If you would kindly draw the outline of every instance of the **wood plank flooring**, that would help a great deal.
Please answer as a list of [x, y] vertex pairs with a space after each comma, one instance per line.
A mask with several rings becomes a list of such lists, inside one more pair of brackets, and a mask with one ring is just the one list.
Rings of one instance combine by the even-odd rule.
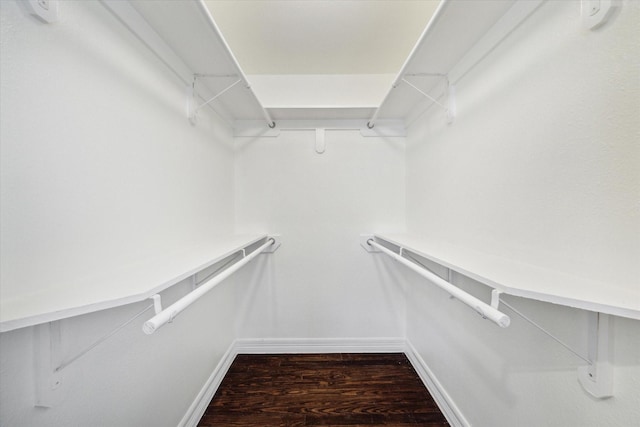
[[449, 425], [404, 354], [386, 354], [307, 354], [285, 355], [238, 355], [199, 423], [199, 427], [222, 426], [359, 426], [382, 425], [402, 427], [417, 426], [439, 427]]

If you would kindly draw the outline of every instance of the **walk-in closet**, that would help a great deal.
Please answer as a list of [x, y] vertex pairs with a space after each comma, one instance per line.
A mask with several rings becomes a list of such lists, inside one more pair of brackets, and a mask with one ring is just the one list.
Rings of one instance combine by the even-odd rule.
[[[448, 425], [460, 427], [640, 427], [640, 1], [631, 0], [0, 0], [0, 425], [4, 427], [185, 427], [251, 424], [233, 416], [251, 410], [237, 399], [244, 395], [262, 413], [252, 425]], [[286, 394], [297, 402], [288, 408], [279, 399]]]

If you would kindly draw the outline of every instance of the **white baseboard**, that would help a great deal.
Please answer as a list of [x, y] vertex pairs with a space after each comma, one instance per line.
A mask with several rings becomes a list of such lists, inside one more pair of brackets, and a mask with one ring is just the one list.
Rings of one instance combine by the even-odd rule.
[[411, 343], [402, 338], [343, 338], [325, 339], [280, 338], [276, 339], [239, 339], [234, 341], [222, 358], [177, 427], [196, 427], [236, 356], [240, 354], [275, 354], [310, 353], [378, 353], [403, 352], [409, 360], [450, 424], [455, 427], [470, 427], [470, 425], [423, 360]]
[[448, 394], [431, 370], [417, 351], [409, 341], [405, 341], [405, 347], [404, 352], [430, 393], [443, 414], [451, 425], [455, 427], [471, 427], [471, 425], [467, 420]]
[[397, 352], [404, 352], [405, 340], [401, 338], [337, 338], [329, 339], [279, 338], [277, 339], [240, 339], [235, 342], [237, 353], [254, 354], [281, 354], [304, 353], [371, 353], [378, 352], [382, 353]]
[[212, 399], [230, 367], [237, 354], [235, 350], [235, 341], [225, 353], [218, 364], [197, 396], [178, 425], [178, 427], [197, 427], [198, 424], [208, 405]]

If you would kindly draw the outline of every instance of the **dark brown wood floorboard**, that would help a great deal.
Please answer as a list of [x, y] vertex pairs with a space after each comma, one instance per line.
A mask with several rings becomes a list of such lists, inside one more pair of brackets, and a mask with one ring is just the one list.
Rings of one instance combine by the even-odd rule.
[[404, 354], [384, 354], [309, 354], [277, 355], [238, 355], [234, 361], [199, 423], [199, 427], [222, 426], [321, 426], [348, 427], [379, 425], [406, 427], [412, 426], [439, 427], [449, 425]]

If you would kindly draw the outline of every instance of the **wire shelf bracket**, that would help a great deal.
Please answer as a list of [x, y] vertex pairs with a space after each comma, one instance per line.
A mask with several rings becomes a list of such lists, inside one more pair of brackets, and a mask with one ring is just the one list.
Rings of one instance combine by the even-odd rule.
[[64, 359], [62, 357], [62, 336], [60, 320], [41, 324], [35, 326], [34, 333], [35, 387], [35, 407], [51, 408], [60, 402], [64, 394], [58, 391], [63, 384], [63, 373], [65, 369], [123, 329], [151, 309], [154, 305], [149, 305], [139, 312], [72, 356]]
[[454, 122], [456, 116], [457, 110], [455, 94], [455, 86], [451, 85], [447, 75], [439, 74], [432, 74], [424, 73], [419, 76], [433, 76], [442, 77], [444, 84], [444, 103], [442, 103], [435, 97], [424, 91], [407, 79], [410, 75], [403, 76], [399, 81], [407, 85], [432, 102], [440, 107], [445, 111], [448, 125]]
[[208, 76], [194, 75], [192, 85], [188, 86], [187, 91], [187, 103], [186, 107], [187, 111], [187, 117], [190, 123], [194, 126], [197, 122], [197, 114], [200, 109], [210, 104], [240, 83], [242, 82], [242, 79], [238, 79], [223, 89], [215, 95], [203, 103], [199, 104], [197, 100], [196, 83], [198, 77], [210, 77]]
[[578, 380], [585, 391], [594, 397], [600, 399], [605, 399], [613, 396], [613, 368], [611, 364], [613, 357], [613, 333], [611, 316], [607, 314], [591, 312], [588, 327], [588, 351], [590, 360], [592, 360], [592, 364], [578, 368]]
[[112, 337], [149, 311], [153, 310], [156, 315], [144, 323], [143, 329], [148, 335], [164, 324], [170, 322], [183, 310], [189, 305], [257, 256], [263, 253], [267, 254], [275, 252], [281, 246], [280, 235], [273, 235], [266, 238], [259, 247], [248, 253], [249, 247], [255, 247], [256, 243], [252, 243], [226, 257], [217, 264], [216, 269], [198, 283], [197, 275], [205, 270], [193, 272], [191, 276], [191, 292], [163, 311], [161, 295], [155, 294], [149, 297], [152, 303], [71, 356], [64, 357], [62, 346], [62, 329], [60, 320], [52, 321], [35, 325], [33, 337], [33, 347], [35, 367], [35, 399], [34, 406], [45, 408], [53, 407], [63, 400], [65, 393], [60, 390], [64, 384], [63, 371], [68, 367]]
[[[488, 318], [503, 327], [509, 326], [509, 321], [505, 325], [499, 322], [501, 315], [508, 317], [498, 310], [501, 304], [528, 323], [542, 332], [571, 353], [587, 364], [578, 368], [577, 373], [579, 383], [586, 392], [596, 399], [605, 399], [613, 396], [613, 368], [612, 364], [614, 352], [613, 323], [611, 315], [594, 311], [588, 311], [587, 336], [587, 350], [586, 355], [575, 349], [550, 332], [507, 302], [500, 298], [505, 292], [501, 289], [492, 289], [491, 296], [491, 303], [487, 305], [451, 284], [453, 271], [450, 266], [444, 265], [448, 274], [447, 281], [410, 255], [415, 251], [402, 246], [400, 242], [392, 242], [371, 234], [360, 235], [360, 244], [368, 253], [384, 253], [426, 278], [444, 290], [450, 293], [451, 297], [457, 299], [473, 308], [484, 318]], [[380, 244], [380, 240], [391, 245], [393, 250]]]

